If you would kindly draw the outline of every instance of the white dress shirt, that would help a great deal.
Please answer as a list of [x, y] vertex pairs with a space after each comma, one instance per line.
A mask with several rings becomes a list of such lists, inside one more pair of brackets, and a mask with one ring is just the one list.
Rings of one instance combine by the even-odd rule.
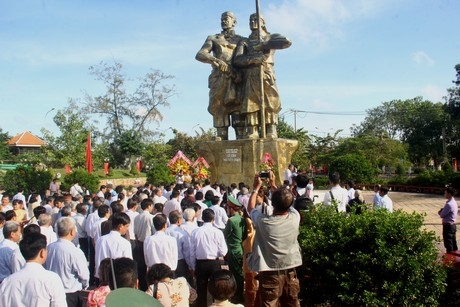
[[109, 219], [107, 218], [103, 217], [105, 218], [101, 218], [94, 223], [92, 227], [92, 230], [91, 235], [94, 240], [94, 242], [98, 242], [97, 241], [101, 236], [101, 224]]
[[82, 250], [78, 248], [70, 241], [65, 239], [59, 238], [58, 240], [47, 247], [48, 255], [44, 265], [46, 269], [56, 273], [60, 276], [66, 293], [73, 293], [84, 289], [88, 286], [89, 276], [89, 271], [86, 258]]
[[376, 207], [378, 208], [382, 208], [386, 209], [390, 212], [393, 212], [393, 203], [389, 196], [387, 195], [383, 195], [385, 196], [381, 197]]
[[94, 225], [100, 218], [98, 214], [98, 213], [97, 209], [96, 211], [88, 215], [85, 222], [85, 230], [88, 236], [90, 236], [92, 239], [93, 237], [92, 230]]
[[52, 306], [54, 307], [67, 306], [65, 291], [61, 280], [58, 275], [43, 268], [43, 266], [35, 262], [27, 262], [24, 268], [5, 279], [0, 286], [0, 306]]
[[135, 235], [134, 226], [134, 222], [135, 218], [140, 214], [136, 211], [128, 210], [124, 212], [129, 216], [131, 223], [130, 221], [129, 228], [129, 232], [130, 240], [134, 240], [136, 239]]
[[195, 202], [200, 205], [201, 209], [199, 216], [197, 217], [197, 221], [199, 222], [203, 222], [202, 217], [202, 212], [209, 207], [201, 200]]
[[185, 230], [178, 226], [174, 224], [167, 228], [166, 233], [168, 235], [175, 238], [177, 243], [178, 251], [178, 260], [180, 260], [184, 259], [189, 267], [191, 266], [190, 255], [190, 236]]
[[0, 282], [7, 277], [13, 273], [12, 266], [13, 254], [15, 250], [19, 250], [19, 248], [18, 244], [9, 239], [5, 239], [1, 242], [0, 247]]
[[53, 227], [49, 226], [48, 227], [44, 226], [40, 226], [41, 232], [41, 234], [45, 235], [47, 239], [47, 245], [51, 244], [52, 243], [57, 241], [57, 236], [53, 229]]
[[135, 217], [134, 224], [134, 232], [137, 240], [144, 242], [147, 238], [155, 233], [155, 230], [153, 226], [153, 218], [154, 216], [150, 213], [146, 211], [144, 211]]
[[86, 223], [86, 217], [80, 213], [77, 213], [77, 214], [73, 216], [73, 218], [75, 221], [77, 232], [78, 236], [77, 234], [78, 239], [81, 238], [87, 238], [87, 234], [85, 229]]
[[169, 213], [173, 211], [177, 210], [182, 213], [182, 209], [178, 200], [179, 199], [174, 198], [174, 199], [169, 200], [164, 204], [163, 213], [164, 215], [165, 213], [166, 217], [169, 217]]
[[100, 237], [97, 241], [95, 247], [95, 277], [99, 277], [99, 266], [102, 260], [106, 258], [110, 258], [115, 259], [125, 257], [133, 259], [131, 245], [129, 241], [122, 237], [120, 233], [113, 230], [108, 234]]
[[192, 233], [191, 242], [191, 252], [190, 257], [193, 271], [195, 268], [196, 260], [212, 260], [227, 255], [228, 249], [223, 232], [219, 228], [214, 227], [212, 223], [205, 223], [197, 229]]
[[147, 238], [144, 242], [144, 254], [145, 262], [148, 268], [158, 263], [163, 263], [169, 266], [173, 271], [177, 269], [178, 255], [178, 248], [177, 243], [175, 238], [168, 235], [163, 231], [157, 231], [155, 234]]
[[154, 194], [153, 200], [154, 204], [161, 203], [161, 204], [165, 204], [168, 200], [167, 198], [162, 195], [161, 196], [155, 195]]
[[191, 236], [192, 232], [198, 228], [199, 228], [196, 222], [197, 221], [187, 221], [183, 224], [182, 224], [180, 228], [185, 231], [187, 232], [190, 237], [189, 239], [191, 239]]
[[228, 216], [227, 213], [224, 208], [217, 204], [218, 205], [213, 205], [209, 208], [212, 209], [214, 211], [215, 215], [214, 222], [214, 226], [222, 230], [225, 229], [226, 224], [228, 220]]
[[346, 206], [348, 203], [348, 191], [340, 186], [341, 185], [338, 185], [331, 188], [330, 191], [327, 191], [324, 196], [323, 203], [327, 206], [332, 205], [332, 199], [330, 193], [331, 191], [337, 204], [338, 213], [339, 212], [346, 212]]

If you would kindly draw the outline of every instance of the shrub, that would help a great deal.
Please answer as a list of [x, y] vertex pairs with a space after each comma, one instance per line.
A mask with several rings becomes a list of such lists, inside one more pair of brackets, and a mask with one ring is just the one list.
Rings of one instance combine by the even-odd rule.
[[162, 164], [155, 164], [147, 174], [147, 182], [157, 185], [164, 183], [169, 183], [174, 182], [174, 178], [171, 174], [170, 170], [169, 169], [166, 165]]
[[26, 194], [30, 193], [31, 189], [35, 189], [40, 194], [44, 195], [49, 186], [49, 184], [52, 180], [53, 177], [50, 171], [46, 170], [38, 169], [33, 166], [18, 166], [16, 169], [7, 171], [3, 178], [3, 185], [6, 192], [12, 195], [18, 192], [18, 187], [21, 186], [24, 188], [24, 193]]
[[329, 185], [329, 181], [327, 176], [322, 176], [320, 177], [315, 177], [313, 178], [314, 182], [315, 189], [328, 189]]
[[91, 174], [84, 170], [78, 169], [72, 172], [72, 173], [65, 175], [62, 181], [61, 186], [61, 190], [65, 191], [69, 191], [71, 186], [77, 182], [83, 187], [87, 189], [91, 192], [97, 193], [99, 186], [99, 179], [97, 175]]
[[367, 159], [360, 155], [354, 154], [348, 154], [336, 158], [330, 163], [329, 168], [329, 172], [339, 172], [342, 183], [348, 180], [353, 180], [357, 183], [365, 183], [372, 182], [375, 176], [375, 170]]
[[434, 245], [435, 233], [422, 230], [423, 216], [415, 213], [409, 214], [399, 211], [390, 214], [385, 210], [365, 211], [361, 214], [337, 214], [333, 208], [323, 208], [319, 206], [316, 210], [306, 214], [300, 230], [299, 238], [303, 256], [303, 265], [299, 271], [300, 279], [302, 283], [300, 295], [306, 307], [318, 304], [328, 304], [332, 306], [437, 306], [439, 298], [445, 289], [446, 270], [437, 260], [438, 252]]

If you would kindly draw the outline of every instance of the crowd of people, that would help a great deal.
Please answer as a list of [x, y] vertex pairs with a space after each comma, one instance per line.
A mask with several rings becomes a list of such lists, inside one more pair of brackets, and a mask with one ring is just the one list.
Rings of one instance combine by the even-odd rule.
[[[131, 282], [116, 282], [118, 276], [130, 268], [134, 270], [129, 276], [137, 281], [132, 286], [149, 294], [165, 306], [300, 306], [298, 295], [300, 290], [296, 270], [302, 264], [302, 260], [298, 238], [302, 210], [313, 204], [313, 180], [304, 174], [296, 172], [291, 164], [285, 173], [283, 185], [277, 188], [275, 174], [270, 171], [267, 178], [256, 173], [251, 187], [245, 183], [213, 184], [207, 178], [203, 185], [178, 182], [163, 186], [145, 185], [128, 189], [123, 186], [101, 185], [99, 191], [90, 195], [76, 182], [67, 193], [61, 191], [57, 181], [53, 181], [46, 197], [34, 192], [26, 197], [21, 186], [13, 196], [2, 194], [0, 222], [2, 240], [0, 244], [0, 293], [11, 293], [0, 298], [3, 305], [33, 305], [47, 302], [54, 306], [103, 306], [107, 295], [122, 284], [131, 284]], [[326, 192], [323, 201], [324, 206], [334, 205], [338, 212], [361, 212], [365, 204], [362, 192], [349, 180], [342, 188], [339, 173], [330, 173], [329, 178], [330, 190]], [[392, 202], [385, 187], [376, 186], [374, 206], [392, 211]], [[120, 273], [115, 272], [113, 259], [126, 259]], [[27, 285], [17, 281], [27, 278], [28, 295], [19, 296]]]
[[298, 299], [299, 285], [295, 269], [303, 263], [297, 238], [299, 231], [300, 213], [291, 206], [295, 197], [289, 186], [276, 187], [274, 172], [269, 172], [269, 178], [263, 179], [257, 173], [251, 186], [244, 183], [226, 185], [212, 184], [208, 179], [202, 184], [176, 183], [158, 186], [147, 184], [133, 188], [109, 184], [101, 185], [98, 193], [88, 194], [77, 182], [67, 191], [61, 191], [55, 179], [51, 184], [46, 196], [35, 192], [25, 195], [22, 187], [13, 195], [2, 194], [0, 221], [1, 234], [0, 251], [0, 306], [104, 306], [106, 297], [118, 287], [132, 287], [149, 294], [165, 306], [301, 306]]

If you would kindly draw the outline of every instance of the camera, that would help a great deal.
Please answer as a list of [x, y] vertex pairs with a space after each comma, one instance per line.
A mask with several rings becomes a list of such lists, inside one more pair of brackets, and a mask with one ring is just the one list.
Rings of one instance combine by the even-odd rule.
[[259, 175], [260, 178], [267, 178], [267, 180], [270, 176], [269, 171], [261, 171]]

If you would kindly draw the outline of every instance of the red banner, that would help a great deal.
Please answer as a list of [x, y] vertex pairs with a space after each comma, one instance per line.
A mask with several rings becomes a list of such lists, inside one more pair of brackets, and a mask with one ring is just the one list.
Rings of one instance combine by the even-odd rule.
[[109, 174], [109, 164], [108, 162], [104, 162], [104, 174], [107, 175]]
[[91, 144], [91, 136], [89, 132], [87, 137], [86, 152], [86, 166], [88, 173], [92, 173], [93, 171], [92, 161]]

